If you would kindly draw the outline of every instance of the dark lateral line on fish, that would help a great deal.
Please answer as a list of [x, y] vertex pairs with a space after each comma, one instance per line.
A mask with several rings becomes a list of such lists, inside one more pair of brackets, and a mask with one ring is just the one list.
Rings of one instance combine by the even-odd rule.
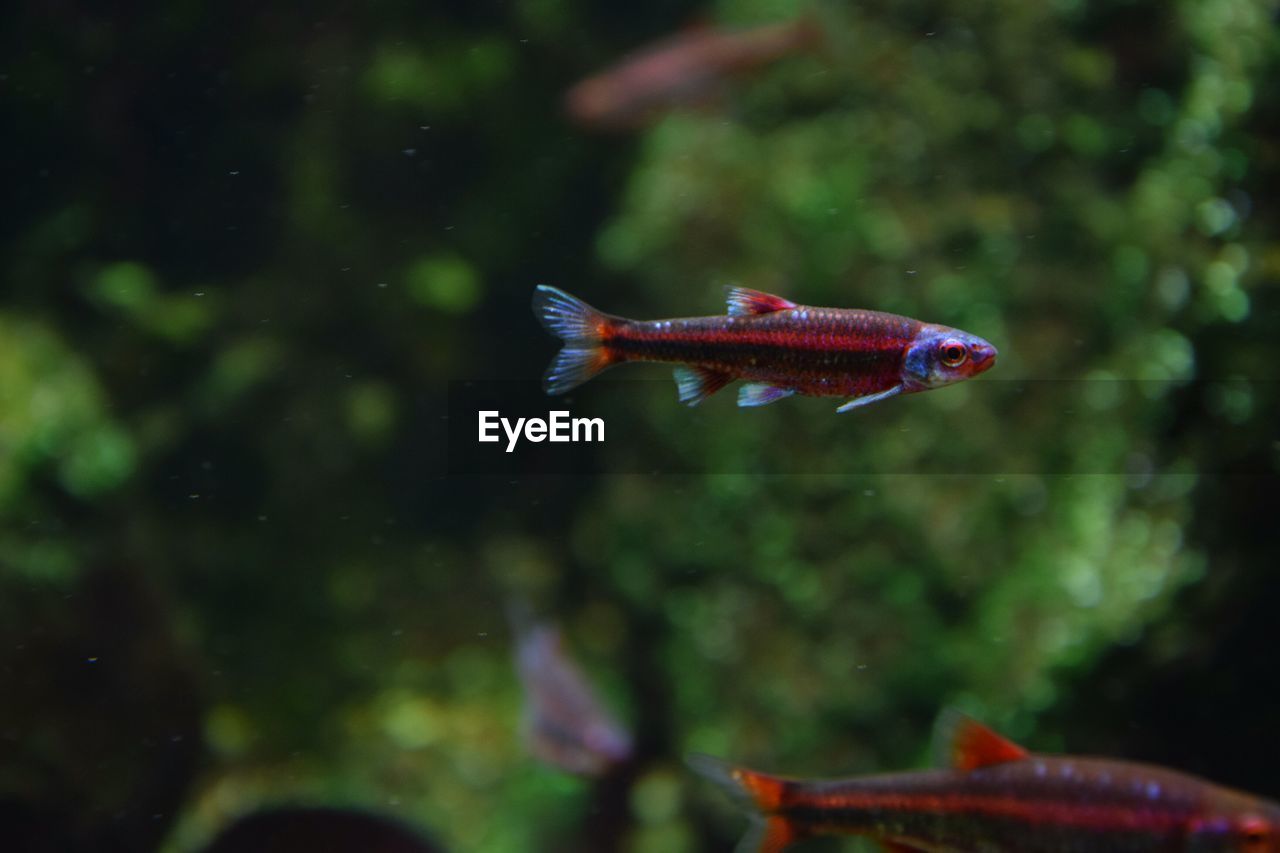
[[778, 813], [806, 825], [815, 826], [876, 828], [886, 823], [902, 823], [907, 825], [927, 814], [944, 814], [979, 820], [986, 818], [1031, 826], [1052, 826], [1103, 831], [1165, 831], [1179, 829], [1187, 824], [1188, 815], [1167, 811], [1136, 812], [1131, 805], [1114, 805], [1046, 800], [1028, 800], [1018, 797], [993, 795], [872, 793], [862, 794], [798, 795], [828, 801], [830, 805], [799, 802], [783, 806]]
[[[760, 362], [779, 363], [788, 355], [808, 355], [807, 362], [815, 364], [876, 364], [897, 365], [901, 359], [901, 345], [883, 349], [844, 348], [827, 342], [819, 346], [805, 346], [787, 341], [767, 341], [719, 340], [705, 336], [690, 336], [636, 337], [615, 335], [605, 339], [605, 346], [622, 354], [661, 355], [666, 360], [692, 361], [707, 360], [730, 360], [748, 362], [753, 358]], [[815, 359], [813, 355], [826, 355], [823, 360]]]

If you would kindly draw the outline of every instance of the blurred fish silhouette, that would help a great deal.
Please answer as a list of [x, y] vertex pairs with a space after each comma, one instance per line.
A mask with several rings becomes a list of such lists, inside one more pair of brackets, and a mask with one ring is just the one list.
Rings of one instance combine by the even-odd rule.
[[706, 26], [693, 27], [626, 56], [617, 65], [581, 81], [569, 90], [565, 99], [566, 111], [575, 122], [590, 129], [620, 131], [639, 129], [672, 109], [710, 105], [723, 97], [730, 79], [823, 43], [822, 29], [813, 18], [805, 17], [795, 21], [735, 31]]
[[525, 703], [522, 722], [522, 735], [527, 748], [533, 756], [550, 765], [577, 775], [600, 776], [630, 759], [633, 747], [631, 735], [605, 708], [584, 673], [571, 657], [557, 627], [535, 622], [521, 607], [513, 606], [509, 609], [515, 640], [515, 664], [524, 691]]
[[739, 391], [738, 406], [761, 406], [794, 394], [851, 398], [836, 410], [843, 412], [894, 396], [936, 388], [976, 376], [994, 365], [998, 350], [981, 338], [956, 329], [875, 311], [800, 306], [774, 295], [737, 287], [729, 289], [727, 315], [639, 322], [601, 313], [573, 296], [546, 285], [537, 286], [532, 308], [544, 326], [566, 343], [545, 374], [544, 386], [549, 394], [563, 394], [614, 364], [629, 361], [680, 363], [674, 372], [680, 401], [694, 406], [737, 378], [748, 381]]
[[944, 712], [939, 721], [936, 746], [946, 769], [827, 780], [789, 779], [752, 771], [704, 755], [690, 756], [689, 766], [725, 789], [752, 814], [753, 826], [737, 847], [739, 853], [778, 853], [802, 838], [820, 835], [857, 835], [875, 840], [891, 853], [930, 851], [937, 853], [1153, 853], [1160, 851], [1267, 853], [1280, 852], [1280, 804], [1160, 767], [1114, 760], [1031, 754], [977, 722], [955, 712]]

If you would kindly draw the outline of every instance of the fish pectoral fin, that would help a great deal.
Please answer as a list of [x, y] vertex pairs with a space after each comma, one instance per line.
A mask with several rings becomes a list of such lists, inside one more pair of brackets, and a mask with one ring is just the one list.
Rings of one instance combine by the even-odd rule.
[[696, 405], [722, 388], [734, 378], [727, 374], [700, 367], [679, 366], [674, 369], [673, 374], [677, 384], [679, 400], [690, 406]]
[[743, 287], [732, 286], [728, 288], [727, 303], [729, 316], [736, 316], [758, 314], [766, 314], [797, 307], [795, 303], [775, 295]]
[[988, 766], [1021, 760], [1030, 754], [1026, 749], [1002, 736], [986, 726], [954, 709], [946, 709], [941, 713], [935, 726], [934, 743], [935, 759], [938, 765], [966, 771]]
[[884, 391], [876, 393], [853, 398], [836, 409], [839, 414], [886, 399], [897, 395], [901, 393], [903, 389], [903, 385], [898, 385]]
[[737, 403], [738, 407], [753, 407], [766, 405], [794, 394], [795, 390], [765, 383], [749, 383], [742, 386], [739, 391]]

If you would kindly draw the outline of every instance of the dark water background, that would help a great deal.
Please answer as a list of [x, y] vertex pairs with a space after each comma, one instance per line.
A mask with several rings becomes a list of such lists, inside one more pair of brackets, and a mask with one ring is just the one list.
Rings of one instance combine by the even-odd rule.
[[[781, 0], [612, 4], [549, 0], [279, 4], [10, 2], [0, 17], [0, 849], [48, 851], [196, 851], [239, 814], [279, 805], [361, 808], [458, 850], [729, 850], [743, 820], [679, 762], [692, 749], [808, 776], [918, 766], [938, 707], [957, 704], [1034, 747], [1152, 760], [1278, 798], [1276, 725], [1280, 386], [1274, 381], [1280, 338], [1280, 47], [1273, 2], [873, 2], [819, 6], [831, 46], [734, 81], [715, 107], [672, 116], [635, 135], [595, 135], [566, 120], [559, 99], [573, 81], [698, 18], [742, 26], [792, 18], [801, 7]], [[998, 367], [975, 382], [835, 416], [834, 401], [794, 399], [745, 413], [725, 393], [690, 411], [660, 368], [627, 368], [553, 406], [607, 419], [607, 441], [516, 464], [473, 456], [457, 389], [510, 387], [512, 410], [543, 406], [530, 388], [557, 347], [528, 311], [538, 282], [553, 283], [615, 313], [646, 318], [719, 312], [727, 282], [778, 291], [807, 304], [877, 307], [971, 330], [1001, 348]], [[568, 645], [637, 736], [637, 758], [624, 774], [593, 783], [538, 764], [523, 751], [505, 608], [515, 597], [562, 626]]]

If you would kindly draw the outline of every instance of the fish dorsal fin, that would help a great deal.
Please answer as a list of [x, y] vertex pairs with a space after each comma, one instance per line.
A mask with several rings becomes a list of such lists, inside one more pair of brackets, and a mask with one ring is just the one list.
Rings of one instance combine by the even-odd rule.
[[935, 741], [936, 759], [940, 765], [966, 771], [978, 768], [1020, 760], [1030, 755], [1026, 749], [1000, 735], [986, 726], [956, 710], [948, 709], [941, 714], [935, 729]]
[[778, 296], [747, 288], [734, 286], [729, 288], [727, 297], [728, 311], [729, 316], [735, 316], [755, 314], [765, 314], [783, 310], [795, 308], [796, 304]]

